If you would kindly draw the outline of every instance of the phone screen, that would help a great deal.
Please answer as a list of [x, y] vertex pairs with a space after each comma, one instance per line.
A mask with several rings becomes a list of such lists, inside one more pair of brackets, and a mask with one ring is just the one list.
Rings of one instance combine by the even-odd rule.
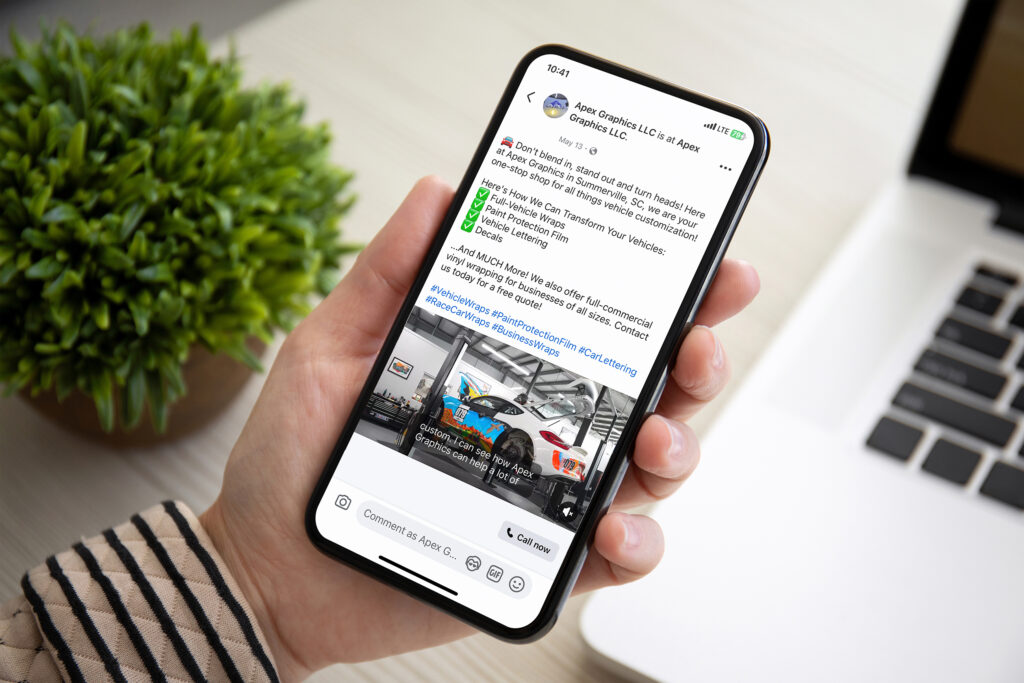
[[339, 443], [340, 454], [313, 514], [317, 532], [330, 542], [511, 630], [534, 624], [549, 599], [603, 478], [624, 456], [619, 447], [631, 419], [649, 409], [637, 401], [660, 378], [663, 368], [655, 365], [680, 323], [680, 308], [700, 267], [717, 246], [712, 240], [748, 163], [764, 151], [763, 136], [747, 121], [563, 54], [541, 52], [525, 61], [477, 154], [441, 243], [398, 334], [382, 350], [383, 364], [358, 412], [353, 432]]

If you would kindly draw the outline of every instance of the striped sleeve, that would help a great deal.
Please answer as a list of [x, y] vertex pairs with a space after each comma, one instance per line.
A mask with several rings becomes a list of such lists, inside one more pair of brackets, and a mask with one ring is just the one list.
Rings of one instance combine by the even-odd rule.
[[193, 513], [181, 503], [167, 502], [133, 516], [129, 521], [75, 545], [28, 572], [22, 581], [21, 611], [10, 617], [0, 610], [0, 634], [18, 632], [18, 649], [10, 649], [10, 637], [0, 638], [0, 680], [133, 681], [278, 681], [277, 674], [267, 646], [249, 605]]

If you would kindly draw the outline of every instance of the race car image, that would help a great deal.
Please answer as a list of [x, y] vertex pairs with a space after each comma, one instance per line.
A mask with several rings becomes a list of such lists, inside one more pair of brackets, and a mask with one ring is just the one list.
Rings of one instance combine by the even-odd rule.
[[512, 400], [493, 394], [473, 396], [474, 392], [466, 390], [467, 382], [462, 374], [458, 394], [446, 391], [440, 398], [440, 409], [433, 420], [425, 409], [413, 416], [406, 428], [396, 436], [395, 443], [400, 451], [410, 448], [416, 432], [422, 427], [435, 427], [484, 452], [501, 456], [502, 466], [514, 469], [521, 473], [536, 472], [541, 478], [561, 480], [571, 484], [585, 481], [591, 456], [583, 448], [572, 446], [555, 431], [558, 425], [570, 417], [585, 418], [591, 416], [595, 410], [591, 387], [583, 383], [580, 394], [569, 396], [559, 395], [542, 400], [529, 402], [523, 394]]
[[[415, 306], [391, 354], [413, 369], [404, 375], [390, 372], [390, 366], [383, 367], [364, 408], [355, 432], [361, 437], [462, 482], [476, 490], [569, 529], [577, 529], [599, 486], [636, 401], [612, 388], [517, 347]], [[424, 486], [437, 480], [424, 472]]]
[[440, 427], [489, 453], [497, 453], [511, 463], [527, 469], [534, 464], [539, 465], [541, 478], [560, 478], [573, 482], [584, 482], [590, 461], [587, 451], [566, 442], [551, 427], [571, 416], [588, 417], [594, 410], [593, 400], [588, 396], [559, 397], [521, 404], [495, 395], [485, 395], [463, 401], [460, 397], [445, 394], [442, 398], [443, 407], [438, 422]]

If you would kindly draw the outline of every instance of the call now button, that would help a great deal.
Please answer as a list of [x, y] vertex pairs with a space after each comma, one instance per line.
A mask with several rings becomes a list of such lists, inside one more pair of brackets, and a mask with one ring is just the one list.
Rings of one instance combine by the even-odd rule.
[[503, 540], [549, 561], [553, 561], [558, 554], [558, 545], [548, 539], [541, 537], [526, 529], [507, 521], [502, 524], [498, 532], [498, 537]]

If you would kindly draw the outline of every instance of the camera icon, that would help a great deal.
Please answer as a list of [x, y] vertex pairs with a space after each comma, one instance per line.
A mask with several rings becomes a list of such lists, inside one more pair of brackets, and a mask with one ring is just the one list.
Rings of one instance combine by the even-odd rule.
[[335, 504], [336, 506], [344, 510], [348, 510], [351, 504], [351, 498], [347, 495], [343, 494], [336, 497]]

